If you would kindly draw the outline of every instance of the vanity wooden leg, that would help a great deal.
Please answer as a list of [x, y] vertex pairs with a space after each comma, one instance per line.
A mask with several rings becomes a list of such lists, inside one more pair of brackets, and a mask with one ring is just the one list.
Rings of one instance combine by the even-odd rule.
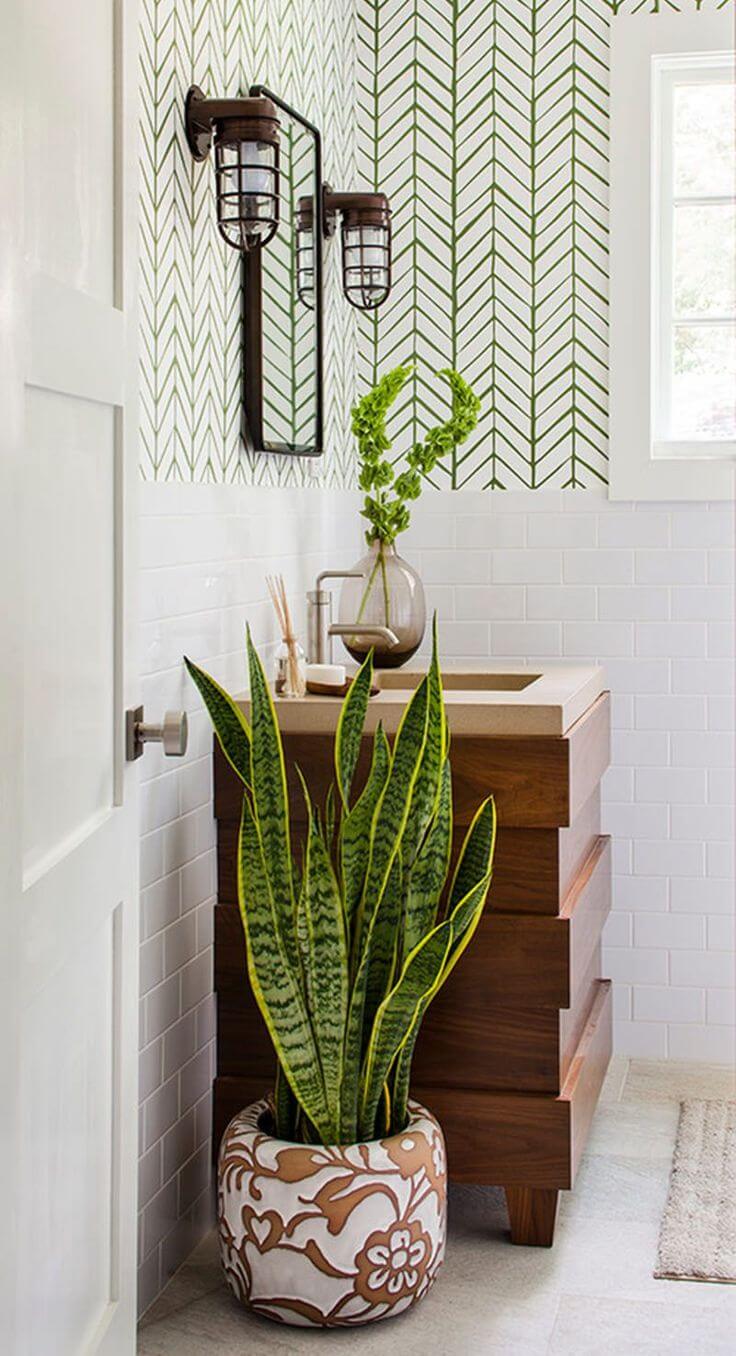
[[559, 1191], [555, 1189], [532, 1188], [512, 1186], [505, 1188], [505, 1192], [510, 1223], [512, 1243], [520, 1245], [546, 1247], [551, 1247], [553, 1243], [559, 1199]]

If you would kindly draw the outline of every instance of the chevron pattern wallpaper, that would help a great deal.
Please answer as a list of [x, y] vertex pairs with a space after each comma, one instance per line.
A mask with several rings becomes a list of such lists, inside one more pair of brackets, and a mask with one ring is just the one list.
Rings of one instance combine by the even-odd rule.
[[[398, 361], [413, 358], [416, 373], [391, 427], [402, 450], [445, 411], [436, 370], [452, 363], [473, 382], [484, 403], [477, 434], [434, 474], [439, 488], [583, 488], [607, 480], [607, 129], [608, 34], [612, 11], [629, 13], [723, 7], [735, 0], [143, 0], [142, 64], [142, 473], [145, 477], [259, 483], [348, 485], [353, 479], [348, 413], [355, 392]], [[240, 361], [238, 260], [215, 232], [211, 165], [194, 166], [183, 140], [180, 108], [193, 78], [207, 90], [237, 92], [257, 79], [271, 84], [323, 126], [328, 178], [343, 187], [373, 186], [389, 193], [394, 211], [395, 284], [390, 300], [377, 314], [357, 316], [339, 296], [339, 250], [329, 250], [326, 328], [326, 456], [318, 463], [245, 456], [239, 441]]]
[[396, 282], [391, 298], [376, 318], [360, 317], [360, 383], [401, 360], [414, 359], [415, 376], [395, 425], [407, 443], [436, 418], [442, 403], [434, 373], [444, 365], [458, 366], [483, 399], [483, 414], [475, 436], [434, 474], [440, 488], [582, 488], [607, 479], [607, 60], [610, 11], [662, 11], [730, 4], [730, 0], [534, 0], [358, 0], [359, 176], [388, 192], [394, 207]]
[[355, 390], [356, 355], [355, 315], [338, 290], [338, 250], [329, 251], [326, 308], [326, 455], [318, 462], [268, 456], [247, 457], [240, 440], [240, 292], [238, 255], [221, 241], [215, 225], [212, 163], [195, 164], [187, 149], [182, 126], [183, 100], [193, 81], [212, 94], [247, 92], [250, 83], [266, 82], [323, 128], [327, 176], [339, 187], [352, 188], [355, 177], [355, 25], [352, 7], [343, 0], [143, 0], [141, 28], [141, 263], [140, 274], [141, 342], [141, 470], [144, 478], [249, 483], [343, 485], [351, 479], [352, 444], [348, 423]]

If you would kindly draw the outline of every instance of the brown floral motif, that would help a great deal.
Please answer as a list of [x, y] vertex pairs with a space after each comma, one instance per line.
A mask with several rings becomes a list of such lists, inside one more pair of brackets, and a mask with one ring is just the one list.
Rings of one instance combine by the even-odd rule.
[[442, 1134], [437, 1129], [432, 1136], [430, 1148], [430, 1164], [427, 1170], [430, 1182], [438, 1192], [443, 1202], [446, 1196], [447, 1176], [447, 1163], [445, 1146]]
[[274, 1211], [267, 1211], [259, 1216], [250, 1205], [245, 1205], [242, 1210], [242, 1221], [246, 1238], [253, 1243], [259, 1252], [264, 1252], [278, 1244], [284, 1231], [283, 1219]]
[[360, 1145], [312, 1147], [286, 1144], [268, 1133], [268, 1104], [260, 1101], [234, 1117], [222, 1140], [218, 1170], [218, 1215], [222, 1263], [230, 1287], [242, 1304], [278, 1322], [306, 1326], [355, 1326], [403, 1312], [427, 1293], [443, 1262], [445, 1242], [446, 1190], [444, 1142], [438, 1123], [419, 1105], [410, 1103], [408, 1124], [403, 1134]]
[[357, 1292], [372, 1304], [384, 1303], [393, 1306], [400, 1298], [418, 1293], [429, 1263], [431, 1254], [431, 1241], [418, 1223], [400, 1220], [387, 1231], [373, 1233], [367, 1241], [364, 1249], [356, 1258], [358, 1273], [355, 1284]]
[[426, 1133], [408, 1131], [384, 1141], [385, 1147], [391, 1161], [395, 1163], [403, 1177], [414, 1178], [425, 1175], [444, 1202], [446, 1183], [446, 1160], [444, 1140], [438, 1126], [429, 1138]]
[[422, 1170], [427, 1169], [429, 1160], [428, 1145], [426, 1135], [411, 1131], [407, 1131], [383, 1141], [384, 1145], [391, 1161], [396, 1164], [402, 1176], [409, 1178]]

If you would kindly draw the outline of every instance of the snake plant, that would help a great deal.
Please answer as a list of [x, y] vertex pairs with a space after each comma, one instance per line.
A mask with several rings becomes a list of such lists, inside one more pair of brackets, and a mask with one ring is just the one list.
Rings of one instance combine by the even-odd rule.
[[367, 657], [344, 699], [334, 742], [335, 783], [322, 810], [314, 806], [300, 773], [308, 821], [298, 862], [293, 850], [284, 755], [274, 703], [250, 634], [247, 639], [252, 721], [211, 677], [187, 659], [188, 669], [203, 698], [225, 756], [244, 786], [238, 850], [238, 894], [246, 941], [248, 976], [276, 1052], [275, 1131], [280, 1138], [327, 1145], [370, 1140], [403, 1129], [406, 1122], [411, 1062], [419, 1028], [428, 1005], [454, 967], [478, 924], [491, 878], [496, 822], [492, 796], [481, 804], [467, 832], [454, 873], [448, 883], [452, 835], [451, 770], [435, 629], [433, 653], [428, 673], [413, 693], [391, 745], [379, 722], [374, 736], [370, 769], [358, 795], [353, 788], [372, 680], [372, 654]]

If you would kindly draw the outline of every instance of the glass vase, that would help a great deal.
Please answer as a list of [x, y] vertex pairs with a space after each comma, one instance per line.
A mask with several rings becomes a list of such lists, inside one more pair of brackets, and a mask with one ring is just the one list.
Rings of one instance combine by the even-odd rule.
[[357, 633], [341, 637], [348, 652], [357, 662], [361, 662], [370, 649], [374, 647], [374, 664], [376, 668], [397, 668], [406, 663], [416, 652], [423, 638], [426, 621], [426, 611], [423, 585], [417, 573], [398, 553], [395, 546], [378, 541], [372, 544], [368, 552], [353, 569], [361, 571], [363, 577], [344, 579], [340, 595], [339, 623], [386, 626], [398, 637], [398, 644], [390, 648], [388, 640]]

